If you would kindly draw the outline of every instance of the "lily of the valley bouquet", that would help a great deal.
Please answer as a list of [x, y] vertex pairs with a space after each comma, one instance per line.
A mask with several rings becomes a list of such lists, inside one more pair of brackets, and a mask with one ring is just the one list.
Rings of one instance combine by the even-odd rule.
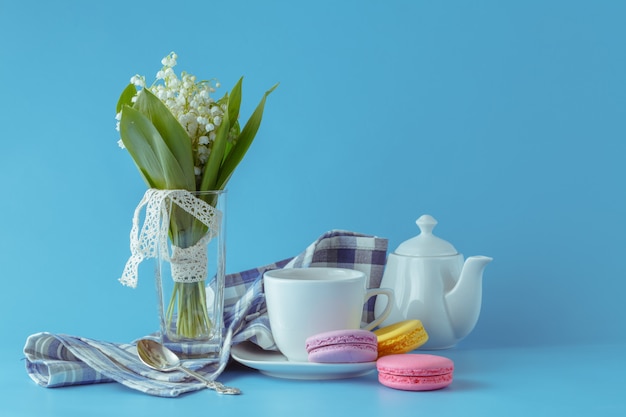
[[[120, 281], [124, 284], [134, 287], [137, 281], [138, 265], [144, 258], [155, 258], [162, 255], [172, 262], [173, 289], [163, 324], [169, 329], [175, 329], [175, 335], [183, 339], [200, 339], [212, 331], [212, 324], [208, 313], [205, 289], [207, 271], [204, 265], [207, 255], [201, 246], [217, 234], [222, 213], [216, 208], [220, 194], [251, 144], [261, 123], [266, 98], [276, 86], [267, 91], [242, 129], [238, 121], [242, 94], [242, 78], [237, 82], [230, 92], [215, 100], [212, 95], [220, 85], [215, 81], [200, 80], [185, 71], [179, 77], [174, 71], [178, 55], [171, 53], [162, 60], [163, 68], [157, 73], [155, 82], [148, 86], [143, 76], [135, 75], [120, 97], [116, 108], [121, 147], [128, 151], [149, 188], [135, 213], [131, 235], [131, 255]], [[139, 211], [146, 210], [143, 226], [139, 226]]]

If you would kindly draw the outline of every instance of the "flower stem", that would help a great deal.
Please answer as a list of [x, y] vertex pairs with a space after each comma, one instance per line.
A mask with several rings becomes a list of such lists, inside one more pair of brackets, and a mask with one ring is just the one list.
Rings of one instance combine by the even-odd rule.
[[[175, 338], [188, 338], [192, 339], [201, 338], [205, 338], [209, 336], [213, 326], [208, 313], [205, 289], [205, 280], [191, 283], [175, 282], [168, 307], [166, 317], [168, 332], [173, 330]], [[176, 323], [174, 327], [174, 320]]]

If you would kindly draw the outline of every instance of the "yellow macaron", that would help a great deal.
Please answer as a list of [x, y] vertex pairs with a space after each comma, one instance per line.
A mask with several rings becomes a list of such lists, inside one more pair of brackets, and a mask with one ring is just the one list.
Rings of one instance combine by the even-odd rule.
[[374, 331], [378, 339], [378, 356], [380, 357], [392, 354], [400, 354], [409, 352], [423, 345], [428, 339], [428, 335], [423, 326], [420, 320], [405, 320], [379, 329]]

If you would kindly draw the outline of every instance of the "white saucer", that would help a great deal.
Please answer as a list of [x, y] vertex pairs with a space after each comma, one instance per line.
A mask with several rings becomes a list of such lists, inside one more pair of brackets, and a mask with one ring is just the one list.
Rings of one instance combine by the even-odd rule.
[[258, 370], [262, 373], [269, 376], [289, 379], [314, 380], [352, 378], [365, 375], [376, 369], [376, 362], [326, 364], [322, 363], [300, 362], [291, 362], [284, 356], [278, 352], [264, 350], [258, 346], [250, 342], [245, 342], [232, 346], [231, 355], [237, 362]]

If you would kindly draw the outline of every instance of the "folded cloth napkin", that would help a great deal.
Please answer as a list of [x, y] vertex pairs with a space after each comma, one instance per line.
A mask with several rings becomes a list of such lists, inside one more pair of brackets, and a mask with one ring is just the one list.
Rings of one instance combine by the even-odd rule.
[[[250, 340], [265, 349], [276, 350], [265, 308], [262, 276], [265, 271], [279, 268], [338, 267], [361, 270], [367, 275], [369, 288], [376, 288], [380, 286], [386, 258], [387, 239], [341, 230], [332, 230], [321, 236], [298, 256], [253, 269], [226, 276], [224, 320], [226, 329], [223, 349], [218, 359], [184, 359], [184, 365], [213, 380], [221, 374], [229, 359], [231, 345]], [[99, 341], [82, 337], [43, 332], [28, 336], [24, 349], [27, 373], [37, 383], [45, 387], [55, 387], [116, 381], [132, 389], [156, 396], [171, 397], [205, 388], [204, 384], [190, 379], [186, 374], [176, 371], [167, 373], [150, 369], [138, 359], [135, 343], [122, 344]], [[370, 301], [364, 308], [363, 321], [372, 321], [374, 313], [374, 300]], [[182, 346], [183, 357], [190, 357], [194, 354], [192, 346]]]

